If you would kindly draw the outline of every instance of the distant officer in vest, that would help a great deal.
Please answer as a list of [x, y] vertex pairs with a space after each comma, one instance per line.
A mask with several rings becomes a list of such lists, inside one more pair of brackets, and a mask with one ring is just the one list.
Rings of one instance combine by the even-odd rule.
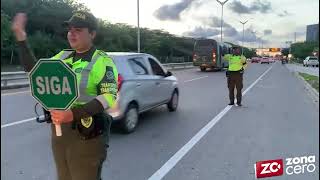
[[230, 103], [227, 105], [234, 105], [234, 98], [235, 100], [234, 92], [235, 87], [237, 90], [237, 94], [236, 96], [237, 100], [237, 104], [238, 106], [242, 106], [242, 98], [243, 78], [243, 74], [247, 64], [246, 59], [241, 53], [240, 47], [233, 47], [232, 50], [232, 54], [226, 54], [224, 57], [225, 60], [228, 61], [229, 65], [228, 69], [226, 73], [228, 86]]
[[[72, 18], [62, 24], [68, 29], [67, 39], [72, 49], [67, 50], [63, 50], [51, 59], [62, 59], [76, 73], [80, 91], [80, 97], [72, 106], [70, 110], [64, 111], [57, 110], [45, 111], [45, 115], [53, 122], [52, 127], [52, 146], [53, 154], [56, 165], [58, 180], [100, 180], [102, 165], [106, 158], [110, 129], [112, 118], [105, 110], [113, 107], [116, 101], [118, 73], [115, 65], [110, 57], [104, 52], [95, 48], [93, 41], [96, 36], [97, 24], [97, 20], [91, 13], [80, 11], [73, 14]], [[35, 66], [36, 59], [27, 42], [27, 38], [25, 30], [26, 20], [26, 15], [22, 13], [18, 13], [15, 17], [12, 26], [19, 48], [20, 61], [27, 73]], [[55, 128], [54, 124], [60, 124], [63, 132], [63, 136], [56, 136]]]

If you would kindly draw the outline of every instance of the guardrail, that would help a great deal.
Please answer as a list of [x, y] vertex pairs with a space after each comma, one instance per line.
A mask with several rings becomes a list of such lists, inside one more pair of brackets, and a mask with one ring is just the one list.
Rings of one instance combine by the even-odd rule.
[[[23, 71], [20, 71], [16, 72], [1, 72], [1, 89], [13, 89], [17, 88], [28, 87], [29, 85], [29, 81], [27, 73]], [[193, 63], [191, 62], [187, 62], [185, 63], [170, 63], [162, 64], [165, 68], [170, 69], [180, 69], [193, 67]]]
[[29, 85], [29, 80], [26, 72], [22, 71], [17, 71], [19, 72], [1, 72], [1, 89], [11, 89], [24, 87], [28, 87]]
[[191, 62], [188, 62], [184, 63], [171, 63], [161, 64], [168, 69], [175, 69], [184, 68], [193, 67], [193, 63]]

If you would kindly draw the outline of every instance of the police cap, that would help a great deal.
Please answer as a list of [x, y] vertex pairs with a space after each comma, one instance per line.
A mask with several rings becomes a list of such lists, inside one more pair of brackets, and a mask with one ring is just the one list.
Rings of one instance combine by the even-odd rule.
[[97, 25], [97, 20], [94, 16], [94, 15], [88, 12], [82, 11], [76, 11], [69, 20], [64, 22], [63, 25], [64, 26], [72, 26], [78, 28], [88, 28], [92, 30], [97, 30], [98, 24]]

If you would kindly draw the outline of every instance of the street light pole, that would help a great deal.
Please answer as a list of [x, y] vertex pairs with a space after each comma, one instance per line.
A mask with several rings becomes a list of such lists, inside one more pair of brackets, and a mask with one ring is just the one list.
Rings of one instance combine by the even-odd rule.
[[229, 0], [222, 1], [224, 2], [217, 0], [216, 1], [222, 6], [221, 19], [221, 33], [220, 42], [222, 43], [223, 42], [222, 39], [223, 25], [223, 8], [224, 4]]
[[137, 0], [137, 22], [138, 26], [137, 35], [137, 45], [138, 53], [140, 53], [140, 30], [139, 15], [139, 0]]
[[242, 21], [238, 21], [243, 25], [243, 31], [242, 44], [242, 56], [243, 54], [244, 40], [244, 25], [249, 21], [247, 20], [243, 22]]
[[291, 47], [292, 41], [286, 41], [286, 44], [289, 44], [289, 54], [291, 54]]
[[254, 36], [253, 47], [254, 49], [256, 41], [257, 40], [257, 36], [256, 35], [257, 31], [251, 31]]

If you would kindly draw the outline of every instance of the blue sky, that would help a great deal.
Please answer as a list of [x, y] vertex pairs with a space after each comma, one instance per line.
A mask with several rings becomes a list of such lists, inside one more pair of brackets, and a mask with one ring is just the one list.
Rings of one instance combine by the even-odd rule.
[[[245, 45], [252, 47], [259, 47], [263, 41], [264, 47], [286, 47], [285, 41], [294, 41], [294, 35], [296, 32], [296, 41], [305, 41], [306, 25], [311, 24], [315, 24], [319, 22], [319, 0], [229, 0], [224, 6], [224, 41], [229, 41], [235, 43], [240, 44], [242, 39], [242, 25], [239, 21], [249, 20], [245, 25]], [[221, 5], [215, 0], [140, 0], [140, 26], [152, 29], [161, 29], [176, 35], [180, 36], [213, 38], [220, 41], [220, 27]], [[124, 23], [135, 26], [137, 25], [137, 0], [77, 0], [85, 4], [92, 12], [95, 16], [113, 23]]]

